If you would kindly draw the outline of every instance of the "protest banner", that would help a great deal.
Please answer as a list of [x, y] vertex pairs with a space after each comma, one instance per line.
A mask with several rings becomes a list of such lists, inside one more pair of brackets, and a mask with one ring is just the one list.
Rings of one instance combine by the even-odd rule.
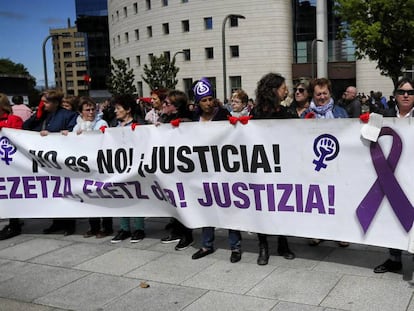
[[327, 239], [410, 250], [410, 234], [414, 216], [414, 188], [412, 152], [414, 148], [412, 119], [399, 120], [387, 117], [383, 123], [378, 143], [371, 142], [361, 137], [362, 123], [357, 119], [311, 120], [250, 120], [247, 124], [223, 122], [206, 122], [138, 126], [134, 128], [107, 128], [105, 132], [69, 133], [68, 137], [57, 133], [42, 137], [37, 132], [9, 129], [2, 129], [0, 133], [0, 218], [110, 217], [133, 216], [156, 217], [175, 217], [191, 228], [210, 226], [255, 232]]

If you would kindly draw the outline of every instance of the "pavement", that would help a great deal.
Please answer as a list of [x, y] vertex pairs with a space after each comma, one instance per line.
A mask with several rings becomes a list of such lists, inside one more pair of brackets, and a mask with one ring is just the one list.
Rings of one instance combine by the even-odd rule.
[[[256, 235], [243, 232], [242, 259], [239, 263], [230, 263], [226, 229], [216, 229], [216, 252], [199, 260], [192, 260], [191, 256], [200, 246], [200, 228], [194, 231], [195, 245], [183, 251], [174, 251], [175, 244], [161, 244], [159, 239], [167, 234], [164, 228], [169, 220], [164, 218], [146, 218], [146, 239], [134, 245], [127, 240], [117, 244], [111, 244], [109, 239], [83, 238], [82, 234], [88, 230], [87, 219], [79, 219], [76, 234], [65, 237], [61, 234], [43, 235], [42, 230], [50, 225], [51, 221], [46, 219], [24, 219], [23, 235], [0, 242], [0, 311], [101, 310], [179, 310], [192, 311], [245, 310], [300, 311], [367, 310], [414, 311], [413, 293], [414, 289], [412, 281], [414, 266], [411, 254], [403, 254], [403, 271], [399, 273], [374, 274], [372, 268], [387, 259], [387, 249], [353, 243], [347, 248], [338, 247], [336, 242], [326, 241], [315, 247], [308, 246], [308, 239], [289, 237], [290, 246], [297, 256], [296, 260], [286, 260], [276, 254], [277, 237], [270, 237], [271, 257], [267, 266], [256, 265], [258, 248]], [[7, 220], [1, 220], [0, 227], [7, 224]], [[114, 228], [118, 228], [118, 222], [114, 218]]]

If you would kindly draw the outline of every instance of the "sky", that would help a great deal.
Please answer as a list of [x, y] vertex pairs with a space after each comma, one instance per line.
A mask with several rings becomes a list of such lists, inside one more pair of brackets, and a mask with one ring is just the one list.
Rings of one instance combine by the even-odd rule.
[[[76, 17], [75, 0], [0, 0], [0, 58], [6, 58], [16, 63], [21, 63], [27, 68], [29, 73], [36, 78], [37, 86], [44, 86], [43, 54], [42, 49], [43, 42], [48, 35], [50, 29], [61, 28], [66, 28], [68, 25], [68, 18], [70, 18], [71, 27], [75, 25]], [[50, 38], [46, 44], [46, 54], [48, 78], [48, 82], [49, 86], [54, 85], [53, 56], [52, 51], [52, 41]]]

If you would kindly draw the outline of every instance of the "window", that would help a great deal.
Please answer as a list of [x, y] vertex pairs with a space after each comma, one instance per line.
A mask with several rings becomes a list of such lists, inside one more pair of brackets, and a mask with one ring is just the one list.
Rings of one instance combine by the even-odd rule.
[[141, 66], [141, 58], [138, 54], [136, 57], [136, 64], [138, 67]]
[[116, 11], [117, 22], [118, 20], [119, 22], [119, 11]]
[[188, 3], [188, 0], [182, 0], [182, 3]]
[[241, 78], [241, 76], [230, 76], [230, 86], [232, 94], [235, 90], [239, 89], [242, 89]]
[[234, 17], [231, 17], [230, 20], [230, 27], [238, 27], [238, 18]]
[[125, 34], [124, 32], [125, 43], [129, 43], [129, 35], [127, 31]]
[[148, 26], [147, 29], [147, 35], [149, 38], [152, 37], [152, 26]]
[[168, 0], [162, 0], [162, 6], [168, 6]]
[[65, 71], [65, 77], [73, 77], [73, 71]]
[[120, 36], [120, 35], [117, 36], [117, 41], [119, 47], [121, 41]]
[[75, 41], [74, 46], [78, 48], [84, 47], [85, 46], [85, 42], [83, 41]]
[[182, 22], [181, 20], [182, 27], [182, 31], [184, 32], [188, 32], [190, 31], [190, 27], [189, 20], [183, 20]]
[[74, 86], [73, 81], [67, 81], [66, 84], [67, 88], [73, 88], [73, 84]]
[[164, 23], [163, 25], [162, 23], [163, 33], [165, 34], [169, 34], [169, 25], [168, 23]]
[[170, 62], [171, 60], [171, 55], [169, 51], [164, 51], [164, 53], [163, 53], [165, 58]]
[[230, 46], [231, 57], [235, 58], [239, 57], [239, 46]]
[[130, 68], [130, 58], [128, 57], [127, 56], [126, 61], [127, 67]]
[[135, 29], [134, 32], [135, 36], [135, 40], [139, 40], [139, 29]]
[[208, 17], [204, 18], [204, 25], [206, 30], [210, 30], [213, 29], [213, 22], [212, 17]]
[[113, 40], [113, 46], [115, 46], [116, 42], [114, 37]]
[[154, 56], [154, 54], [153, 53], [149, 53], [148, 55], [148, 59], [150, 63], [151, 63]]
[[140, 80], [138, 83], [137, 81], [137, 88], [138, 94], [141, 94], [142, 96], [143, 92], [143, 84]]
[[126, 18], [128, 16], [127, 7], [123, 7], [124, 17]]
[[213, 47], [207, 47], [209, 48], [205, 48], [205, 52], [207, 60], [208, 59], [213, 59], [214, 57], [214, 52]]
[[71, 43], [69, 42], [63, 42], [62, 46], [64, 47], [62, 48], [71, 48]]
[[183, 49], [184, 55], [184, 60], [186, 61], [190, 61], [191, 59], [191, 54], [190, 49]]
[[82, 57], [86, 56], [86, 52], [84, 51], [76, 51], [75, 53], [75, 57]]
[[64, 52], [63, 55], [64, 58], [71, 58], [72, 57], [72, 53], [70, 52]]
[[147, 10], [151, 10], [151, 0], [146, 0], [146, 6]]
[[112, 13], [111, 18], [113, 24], [114, 22], [114, 15]]
[[192, 89], [193, 79], [191, 78], [184, 78], [183, 80], [184, 92], [187, 94], [189, 94]]
[[138, 5], [136, 1], [134, 4], [133, 2], [133, 8], [134, 14], [137, 14], [138, 12]]

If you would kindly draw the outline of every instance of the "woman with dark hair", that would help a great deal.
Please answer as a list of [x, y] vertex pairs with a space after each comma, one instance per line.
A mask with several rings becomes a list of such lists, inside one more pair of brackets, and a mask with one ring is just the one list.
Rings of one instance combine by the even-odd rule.
[[[256, 96], [256, 105], [252, 111], [253, 119], [283, 119], [298, 118], [298, 114], [293, 112], [280, 104], [286, 97], [288, 93], [288, 89], [286, 85], [285, 78], [279, 74], [275, 73], [268, 73], [260, 79], [257, 85]], [[267, 265], [269, 258], [269, 251], [267, 238], [267, 234], [258, 233], [259, 247], [259, 255], [257, 261], [257, 265]], [[295, 255], [290, 249], [288, 245], [288, 239], [284, 236], [278, 236], [278, 254], [290, 260], [295, 258]]]
[[[410, 118], [414, 117], [414, 83], [410, 78], [404, 77], [398, 81], [394, 94], [396, 101], [396, 105], [395, 110], [388, 111], [384, 116], [389, 117], [395, 117], [399, 119], [403, 119]], [[394, 272], [398, 271], [402, 269], [402, 251], [398, 249], [389, 249], [389, 258], [383, 263], [374, 268], [374, 273], [379, 273]]]

